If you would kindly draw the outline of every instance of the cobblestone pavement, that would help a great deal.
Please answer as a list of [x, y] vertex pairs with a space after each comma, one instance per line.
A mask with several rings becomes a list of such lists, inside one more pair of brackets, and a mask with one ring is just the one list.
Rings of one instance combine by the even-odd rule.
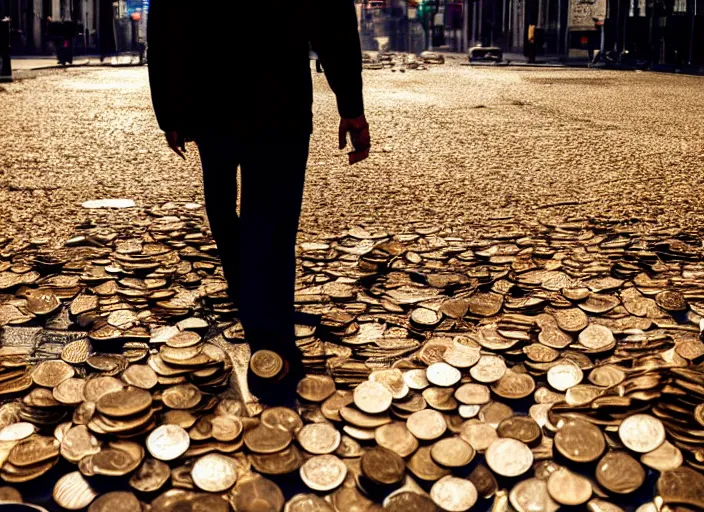
[[[350, 168], [336, 148], [336, 115], [333, 98], [322, 76], [314, 74], [316, 94], [316, 131], [313, 137], [301, 230], [334, 232], [367, 220], [395, 231], [417, 220], [467, 231], [489, 218], [513, 216], [519, 219], [545, 218], [554, 215], [610, 217], [660, 225], [702, 226], [704, 209], [698, 193], [702, 188], [701, 166], [704, 159], [704, 130], [700, 116], [704, 100], [700, 77], [581, 70], [507, 69], [471, 68], [454, 62], [425, 71], [393, 72], [389, 70], [365, 71], [366, 101], [375, 146], [370, 161]], [[78, 69], [55, 72], [39, 78], [2, 85], [0, 92], [0, 212], [3, 235], [52, 234], [58, 240], [66, 236], [73, 222], [82, 215], [81, 201], [106, 197], [127, 197], [144, 206], [170, 200], [201, 200], [202, 188], [194, 147], [187, 162], [178, 161], [163, 144], [150, 107], [146, 68], [119, 69]], [[205, 81], [212, 70], [203, 70]]]

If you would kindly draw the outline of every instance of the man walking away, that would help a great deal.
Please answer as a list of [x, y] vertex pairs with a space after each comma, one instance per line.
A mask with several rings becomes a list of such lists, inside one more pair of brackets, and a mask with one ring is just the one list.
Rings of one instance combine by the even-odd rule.
[[[252, 351], [249, 379], [251, 389], [266, 402], [284, 404], [293, 402], [297, 380], [303, 375], [301, 356], [294, 342], [295, 247], [312, 123], [312, 85], [309, 58], [309, 46], [319, 55], [329, 84], [335, 94], [340, 117], [339, 148], [344, 149], [348, 134], [353, 145], [348, 159], [351, 165], [368, 157], [370, 144], [369, 129], [364, 115], [361, 72], [361, 53], [353, 0], [322, 0], [250, 2], [219, 2], [213, 5], [209, 23], [194, 22], [192, 2], [181, 0], [152, 0], [148, 21], [149, 74], [155, 115], [172, 151], [184, 158], [186, 139], [197, 142], [203, 170], [206, 209], [233, 301], [238, 305], [245, 334]], [[239, 215], [236, 208], [237, 167], [241, 173], [241, 198]]]

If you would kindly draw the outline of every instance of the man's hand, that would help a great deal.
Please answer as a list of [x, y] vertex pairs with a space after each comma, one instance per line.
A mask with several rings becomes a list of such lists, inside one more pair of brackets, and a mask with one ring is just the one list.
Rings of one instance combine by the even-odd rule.
[[370, 147], [370, 137], [369, 126], [364, 115], [357, 118], [351, 119], [342, 118], [340, 123], [339, 132], [339, 149], [344, 149], [347, 144], [347, 134], [349, 133], [353, 151], [349, 152], [349, 164], [351, 165], [368, 158]]
[[185, 160], [186, 158], [184, 153], [186, 152], [185, 143], [185, 139], [179, 132], [175, 131], [165, 132], [165, 137], [169, 146], [174, 153], [180, 157]]

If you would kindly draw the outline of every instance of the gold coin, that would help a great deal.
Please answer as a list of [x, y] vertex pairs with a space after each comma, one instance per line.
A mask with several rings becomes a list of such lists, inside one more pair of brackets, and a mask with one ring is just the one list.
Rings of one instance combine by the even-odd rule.
[[[286, 407], [272, 407], [263, 411], [261, 415], [261, 423], [272, 428], [279, 428], [287, 431], [293, 434], [297, 432], [303, 427], [303, 423], [298, 413]], [[320, 410], [324, 412], [325, 404], [334, 399], [339, 393], [343, 393], [338, 391], [336, 394], [326, 400]], [[351, 393], [348, 393], [350, 398], [351, 404]]]
[[391, 390], [393, 399], [396, 400], [402, 400], [409, 394], [409, 388], [405, 382], [403, 374], [400, 369], [385, 369], [383, 370], [374, 370], [369, 376], [369, 381], [379, 382], [386, 385]]
[[474, 383], [466, 383], [457, 388], [454, 395], [457, 400], [463, 404], [468, 405], [482, 405], [488, 403], [490, 400], [490, 390], [486, 385]]
[[454, 411], [458, 406], [457, 400], [454, 397], [454, 389], [449, 387], [445, 388], [441, 387], [431, 387], [426, 389], [422, 393], [422, 397], [426, 402], [429, 405], [434, 409], [441, 411]]
[[142, 463], [129, 480], [129, 485], [136, 490], [145, 493], [150, 493], [159, 490], [167, 482], [171, 475], [170, 467], [166, 464], [158, 460], [149, 458]]
[[475, 486], [476, 489], [479, 496], [486, 499], [495, 495], [498, 490], [498, 483], [492, 472], [483, 464], [478, 464], [470, 474], [468, 478]]
[[31, 436], [36, 432], [36, 428], [32, 423], [26, 422], [17, 422], [9, 425], [0, 430], [0, 442], [6, 442], [10, 441], [15, 442], [23, 440]]
[[542, 363], [548, 363], [553, 361], [559, 357], [559, 351], [540, 343], [535, 343], [530, 345], [524, 346], [522, 350], [531, 361]]
[[556, 512], [560, 507], [550, 496], [547, 487], [547, 482], [537, 478], [530, 478], [517, 483], [510, 492], [509, 499], [511, 504], [517, 512]]
[[592, 462], [599, 458], [603, 452], [606, 446], [606, 442], [600, 429], [594, 425], [586, 421], [579, 419], [569, 419], [560, 427], [554, 438], [555, 444], [555, 448], [564, 456], [568, 459], [574, 462]]
[[83, 389], [84, 389], [86, 382], [84, 379], [76, 378], [70, 378], [63, 381], [55, 387], [53, 389], [53, 397], [59, 402], [65, 405], [77, 405], [84, 401]]
[[493, 442], [486, 451], [486, 462], [494, 473], [502, 476], [513, 477], [521, 475], [528, 471], [533, 463], [533, 452], [523, 443], [515, 439], [503, 438]]
[[366, 451], [361, 459], [361, 467], [363, 474], [373, 482], [379, 485], [392, 485], [399, 484], [403, 479], [405, 475], [405, 464], [403, 460], [399, 455], [392, 451], [382, 447], [375, 447]]
[[253, 467], [260, 473], [268, 475], [278, 475], [291, 473], [300, 469], [303, 462], [303, 458], [298, 448], [294, 445], [291, 445], [282, 451], [271, 454], [251, 454], [249, 457]]
[[474, 457], [475, 453], [474, 449], [466, 442], [459, 437], [449, 437], [438, 441], [431, 447], [431, 456], [435, 462], [444, 467], [455, 468], [462, 467], [468, 465]]
[[15, 445], [9, 453], [7, 461], [14, 466], [21, 467], [33, 466], [54, 459], [59, 453], [60, 443], [53, 437], [47, 437], [33, 434]]
[[445, 351], [442, 357], [445, 362], [453, 367], [462, 369], [469, 368], [476, 364], [482, 355], [479, 348], [467, 346], [461, 343], [454, 341], [451, 347]]
[[264, 378], [272, 378], [278, 375], [281, 371], [283, 367], [283, 360], [277, 353], [267, 350], [260, 350], [251, 355], [250, 366], [253, 373], [259, 377]]
[[459, 382], [461, 377], [460, 371], [454, 367], [444, 362], [438, 362], [432, 364], [427, 368], [426, 373], [427, 380], [432, 384], [436, 386], [447, 387], [453, 386]]
[[162, 461], [168, 461], [175, 460], [186, 452], [190, 445], [190, 439], [187, 432], [182, 428], [176, 425], [167, 424], [159, 427], [152, 431], [147, 438], [146, 443], [147, 448], [151, 455], [155, 458]]
[[299, 396], [305, 400], [318, 403], [322, 402], [331, 396], [335, 391], [335, 383], [331, 377], [319, 375], [308, 375], [300, 381], [297, 386], [297, 392]]
[[[344, 390], [338, 390], [331, 396], [325, 400], [321, 406], [321, 412], [329, 421], [342, 421], [342, 417], [340, 415], [340, 410], [345, 407], [353, 403], [353, 395], [350, 391]], [[302, 422], [301, 424], [298, 428], [302, 427]]]
[[123, 476], [131, 472], [137, 468], [143, 459], [144, 451], [141, 445], [126, 441], [112, 442], [107, 448], [103, 448], [98, 453], [82, 458], [79, 464], [79, 469], [84, 476], [102, 475], [105, 476]]
[[480, 421], [490, 425], [494, 428], [497, 428], [502, 421], [513, 416], [514, 414], [513, 410], [507, 405], [500, 402], [493, 401], [486, 404], [481, 407], [478, 416]]
[[684, 466], [673, 470], [663, 472], [657, 481], [656, 488], [658, 494], [666, 504], [671, 504], [690, 505], [699, 509], [704, 508], [704, 475], [694, 469]]
[[121, 491], [115, 491], [104, 494], [99, 497], [92, 503], [88, 509], [88, 512], [137, 512], [141, 510], [141, 505], [138, 499], [131, 492]]
[[127, 385], [147, 390], [150, 390], [157, 385], [157, 374], [147, 365], [136, 365], [131, 365], [122, 373], [121, 378]]
[[191, 413], [187, 411], [179, 410], [168, 410], [163, 413], [162, 418], [162, 424], [172, 424], [177, 425], [185, 429], [190, 428], [195, 424], [198, 418]]
[[77, 425], [87, 425], [91, 421], [95, 414], [95, 402], [84, 401], [75, 408], [72, 418], [73, 423]]
[[[229, 495], [232, 509], [243, 512], [276, 511], [280, 511], [284, 507], [285, 499], [280, 489], [275, 483], [268, 479], [255, 475], [249, 474], [239, 479], [236, 486]], [[226, 512], [231, 511], [229, 507], [222, 509], [213, 509], [212, 512]], [[217, 495], [212, 497], [220, 499]], [[212, 510], [204, 508], [201, 510]]]
[[61, 446], [60, 451], [62, 456], [70, 462], [77, 464], [84, 457], [98, 453], [101, 447], [100, 442], [89, 432], [87, 427], [83, 425], [77, 425], [72, 428], [66, 433], [61, 441]]
[[662, 472], [676, 469], [682, 465], [684, 460], [681, 450], [667, 441], [666, 441], [653, 451], [641, 455], [640, 459], [641, 463], [660, 472]]
[[540, 440], [542, 436], [542, 431], [540, 426], [534, 419], [529, 416], [512, 416], [500, 422], [497, 428], [497, 434], [503, 438], [512, 438], [520, 441], [529, 446], [535, 446]]
[[92, 402], [96, 402], [104, 395], [108, 393], [120, 390], [124, 388], [124, 383], [112, 376], [98, 376], [96, 377], [87, 379], [83, 391], [84, 396], [86, 401]]
[[69, 379], [75, 375], [75, 369], [63, 361], [59, 360], [52, 360], [50, 361], [43, 361], [36, 367], [32, 373], [32, 379], [36, 385], [48, 388], [53, 388], [65, 380]]
[[125, 387], [125, 388], [110, 392], [103, 395], [96, 401], [96, 407], [99, 412], [108, 416], [115, 417], [124, 417], [134, 415], [146, 410], [152, 405], [152, 395], [147, 391], [139, 388], [131, 387]]
[[86, 362], [89, 356], [92, 351], [92, 347], [89, 340], [84, 338], [69, 343], [65, 345], [61, 352], [61, 359], [65, 362], [71, 364], [81, 364]]
[[550, 310], [550, 312], [555, 319], [559, 328], [568, 333], [578, 333], [587, 327], [588, 323], [588, 318], [584, 312], [577, 308], [556, 309], [558, 308]]
[[451, 473], [448, 469], [439, 466], [431, 457], [431, 446], [422, 446], [417, 450], [409, 460], [407, 466], [408, 470], [420, 479], [427, 481], [435, 481]]
[[313, 423], [304, 426], [297, 434], [297, 440], [300, 445], [305, 451], [314, 455], [321, 455], [331, 453], [338, 449], [341, 439], [341, 433], [333, 426], [326, 423]]
[[492, 389], [497, 396], [508, 399], [519, 399], [524, 398], [532, 394], [536, 386], [535, 382], [529, 374], [515, 372], [511, 369], [507, 369], [503, 376], [499, 380], [492, 384]]
[[434, 503], [443, 510], [450, 512], [465, 512], [474, 506], [478, 498], [477, 491], [473, 483], [468, 480], [448, 475], [437, 481], [432, 487], [430, 491], [430, 496]]
[[419, 445], [418, 441], [411, 433], [404, 422], [396, 421], [376, 428], [375, 433], [375, 439], [378, 445], [394, 452], [404, 458], [415, 452]]
[[422, 369], [414, 369], [404, 372], [404, 381], [409, 388], [415, 390], [422, 390], [429, 386], [430, 384], [427, 379], [426, 374], [426, 370]]
[[596, 478], [600, 485], [612, 493], [621, 494], [627, 494], [635, 491], [644, 483], [646, 475], [645, 471], [639, 462], [629, 455], [624, 452], [611, 451], [602, 457], [596, 468]]
[[592, 324], [588, 326], [579, 334], [578, 339], [579, 343], [588, 349], [595, 351], [604, 350], [612, 347], [615, 343], [615, 339], [612, 331], [608, 327], [596, 324]]
[[328, 454], [315, 456], [307, 460], [300, 468], [300, 475], [303, 482], [311, 489], [315, 491], [328, 492], [340, 486], [343, 482], [347, 474], [347, 467], [340, 459], [333, 455]]
[[624, 419], [619, 428], [619, 436], [624, 446], [633, 451], [640, 453], [647, 453], [652, 451], [659, 447], [665, 440], [665, 430], [661, 421], [652, 416], [644, 414], [636, 414]]
[[622, 508], [611, 503], [597, 498], [592, 498], [587, 504], [587, 510], [590, 512], [626, 512]]
[[495, 428], [488, 424], [474, 420], [469, 420], [462, 425], [460, 432], [460, 437], [467, 442], [478, 452], [483, 452], [499, 438]]
[[261, 423], [260, 425], [252, 429], [246, 431], [244, 435], [244, 443], [248, 449], [255, 453], [266, 454], [278, 452], [286, 448], [292, 442], [292, 436], [290, 432], [277, 428], [269, 427]]
[[88, 507], [98, 494], [78, 471], [63, 475], [56, 483], [53, 490], [53, 500], [60, 506], [68, 510], [80, 510]]
[[482, 355], [478, 362], [470, 369], [470, 376], [476, 381], [482, 383], [492, 383], [500, 380], [503, 376], [507, 369], [505, 362], [500, 356], [486, 354], [488, 355]]
[[384, 501], [384, 511], [391, 512], [404, 512], [408, 511], [419, 512], [437, 512], [437, 506], [430, 498], [410, 490], [409, 491], [395, 492], [389, 495]]
[[391, 390], [385, 385], [379, 382], [365, 381], [360, 384], [354, 389], [353, 394], [354, 403], [360, 410], [369, 414], [377, 414], [388, 410], [391, 405], [393, 398]]
[[566, 361], [554, 365], [548, 370], [547, 379], [550, 386], [559, 391], [564, 391], [580, 383], [583, 378], [583, 372], [577, 365], [571, 362]]
[[166, 339], [165, 344], [170, 347], [179, 348], [186, 348], [198, 345], [201, 341], [201, 337], [198, 333], [191, 331], [181, 331]]
[[283, 512], [335, 512], [331, 505], [329, 504], [321, 498], [313, 494], [297, 494], [290, 499], [286, 504]]
[[547, 486], [549, 494], [557, 503], [568, 506], [577, 506], [586, 503], [592, 497], [592, 486], [589, 480], [572, 472], [565, 468], [560, 468], [551, 474], [547, 481]]
[[655, 298], [658, 306], [669, 312], [676, 312], [688, 310], [688, 305], [686, 300], [682, 294], [678, 292], [669, 290], [658, 293]]
[[194, 483], [197, 487], [207, 492], [224, 492], [233, 486], [237, 479], [236, 467], [233, 458], [218, 454], [208, 454], [198, 459], [193, 466], [191, 472], [191, 476]]
[[202, 395], [199, 389], [192, 384], [184, 384], [167, 388], [162, 393], [162, 403], [167, 407], [174, 409], [190, 409], [196, 406], [201, 401]]
[[233, 441], [239, 437], [244, 429], [241, 420], [235, 417], [216, 417], [211, 420], [211, 434], [214, 439], [218, 441], [225, 442]]
[[6, 486], [0, 488], [0, 504], [11, 503], [23, 503], [22, 495], [17, 490], [12, 487]]
[[122, 355], [114, 354], [93, 354], [88, 358], [86, 362], [90, 367], [107, 375], [112, 376], [116, 375], [124, 370], [127, 366], [127, 361]]
[[447, 424], [443, 416], [440, 412], [433, 410], [422, 410], [411, 415], [406, 422], [406, 426], [413, 436], [420, 440], [434, 440], [439, 438], [444, 434], [447, 429]]

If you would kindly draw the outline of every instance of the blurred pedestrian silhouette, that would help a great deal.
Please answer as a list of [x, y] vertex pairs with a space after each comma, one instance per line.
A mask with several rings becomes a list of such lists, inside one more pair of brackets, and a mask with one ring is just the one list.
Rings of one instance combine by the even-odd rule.
[[[350, 165], [368, 157], [370, 144], [369, 129], [364, 114], [361, 72], [361, 54], [354, 0], [306, 0], [294, 3], [283, 0], [267, 1], [264, 17], [260, 2], [218, 2], [210, 24], [192, 20], [192, 3], [184, 0], [152, 0], [148, 20], [148, 61], [153, 104], [158, 122], [172, 151], [184, 158], [186, 140], [196, 141], [202, 163], [206, 209], [233, 301], [238, 305], [240, 317], [253, 353], [265, 349], [277, 354], [284, 366], [279, 374], [267, 380], [250, 375], [250, 387], [269, 401], [288, 402], [302, 371], [301, 356], [294, 343], [295, 246], [312, 125], [312, 86], [309, 47], [318, 55], [336, 99], [340, 116], [339, 149], [346, 147], [348, 134], [353, 148], [348, 157]], [[241, 173], [241, 210], [237, 211], [237, 167]]]

